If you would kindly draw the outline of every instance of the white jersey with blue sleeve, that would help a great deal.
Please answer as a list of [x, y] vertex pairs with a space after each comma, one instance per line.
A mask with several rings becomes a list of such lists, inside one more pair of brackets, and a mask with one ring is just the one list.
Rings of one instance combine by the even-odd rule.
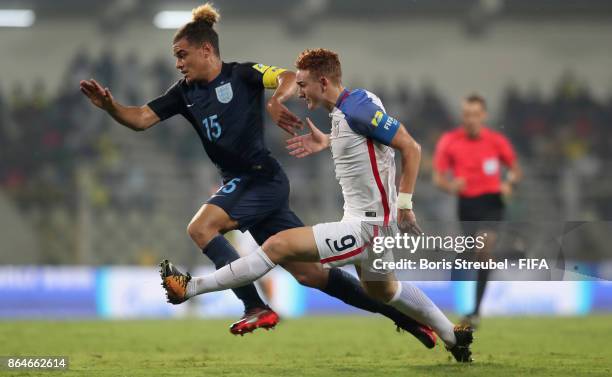
[[330, 115], [332, 122], [330, 140], [336, 175], [342, 189], [344, 200], [344, 220], [379, 221], [386, 223], [396, 220], [397, 206], [396, 202], [397, 196], [395, 184], [395, 169], [394, 150], [389, 145], [400, 125], [397, 120], [387, 115], [379, 97], [363, 89], [344, 90]]

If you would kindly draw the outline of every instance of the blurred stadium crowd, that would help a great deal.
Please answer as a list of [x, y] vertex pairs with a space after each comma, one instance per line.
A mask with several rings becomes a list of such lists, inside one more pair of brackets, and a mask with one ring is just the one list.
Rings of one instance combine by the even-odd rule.
[[[67, 67], [62, 88], [57, 93], [48, 93], [43, 78], [30, 89], [17, 84], [0, 94], [0, 196], [8, 198], [17, 215], [23, 218], [43, 252], [30, 262], [58, 264], [106, 264], [123, 263], [150, 264], [170, 251], [183, 263], [201, 259], [185, 233], [185, 226], [198, 207], [219, 183], [196, 134], [182, 118], [176, 117], [142, 134], [124, 129], [104, 113], [92, 107], [78, 90], [78, 80], [92, 77], [111, 89], [115, 97], [128, 104], [139, 105], [165, 91], [178, 76], [166, 58], [144, 63], [135, 54], [118, 58], [109, 50], [94, 58], [81, 50]], [[508, 135], [514, 144], [525, 167], [526, 179], [510, 203], [510, 217], [514, 219], [533, 219], [604, 220], [612, 218], [612, 180], [599, 173], [609, 170], [612, 138], [612, 96], [606, 101], [596, 101], [577, 75], [568, 72], [558, 80], [553, 96], [542, 95], [547, 89], [534, 84], [528, 91], [520, 91], [509, 82], [499, 113], [491, 114], [490, 125]], [[436, 141], [443, 132], [460, 124], [459, 115], [452, 112], [461, 98], [446, 98], [431, 82], [416, 89], [407, 82], [400, 81], [388, 86], [348, 81], [348, 87], [365, 86], [381, 97], [389, 112], [403, 121], [424, 150], [417, 199], [421, 219], [437, 220], [452, 212], [440, 208], [442, 197], [430, 184], [431, 158]], [[268, 146], [285, 167], [292, 182], [292, 207], [309, 224], [340, 218], [341, 213], [341, 193], [334, 179], [331, 161], [326, 153], [301, 161], [294, 160], [284, 150], [283, 132], [267, 120]], [[327, 114], [307, 114], [304, 105], [295, 101], [289, 106], [300, 116], [311, 116], [322, 129], [329, 129]], [[6, 262], [21, 263], [16, 256]], [[442, 201], [447, 208], [453, 202]]]

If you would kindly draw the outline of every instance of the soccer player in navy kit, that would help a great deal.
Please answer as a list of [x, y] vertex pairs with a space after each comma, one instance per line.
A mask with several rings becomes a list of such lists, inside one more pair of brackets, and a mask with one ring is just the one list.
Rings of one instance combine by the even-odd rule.
[[[269, 237], [283, 230], [299, 227], [304, 225], [288, 206], [289, 182], [278, 162], [271, 156], [263, 141], [263, 97], [265, 88], [277, 89], [266, 105], [272, 119], [282, 128], [294, 134], [303, 123], [282, 104], [296, 92], [295, 73], [278, 68], [254, 63], [225, 63], [220, 58], [218, 36], [213, 27], [220, 15], [208, 3], [193, 10], [193, 20], [179, 29], [174, 38], [173, 51], [176, 58], [176, 67], [184, 76], [163, 95], [141, 107], [125, 107], [114, 100], [110, 92], [93, 80], [81, 81], [81, 89], [94, 105], [105, 110], [118, 122], [138, 132], [179, 113], [190, 122], [199, 136], [206, 152], [223, 177], [223, 185], [198, 211], [188, 226], [188, 232], [194, 241], [219, 269], [240, 257], [222, 234], [233, 229], [249, 230], [260, 246]], [[412, 333], [426, 346], [433, 347], [436, 342], [431, 330], [392, 308], [368, 297], [357, 279], [337, 268], [326, 270], [318, 263], [291, 262], [283, 265], [301, 284], [316, 288], [349, 304], [365, 310], [382, 314], [393, 320], [397, 326]], [[269, 328], [276, 325], [278, 317], [260, 298], [252, 283], [232, 290], [245, 304], [245, 316], [230, 327], [232, 334], [248, 333], [259, 327]], [[162, 272], [174, 266], [162, 263]], [[183, 301], [170, 300], [175, 305]], [[174, 284], [174, 279], [164, 284]]]

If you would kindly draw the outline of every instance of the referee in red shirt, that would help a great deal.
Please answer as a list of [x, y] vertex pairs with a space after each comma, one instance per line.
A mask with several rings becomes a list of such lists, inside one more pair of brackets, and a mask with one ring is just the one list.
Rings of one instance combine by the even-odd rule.
[[[502, 196], [507, 197], [511, 195], [513, 188], [521, 179], [522, 173], [512, 146], [505, 136], [484, 126], [487, 116], [486, 102], [483, 97], [475, 94], [464, 98], [462, 110], [462, 125], [442, 135], [435, 148], [433, 181], [436, 186], [449, 193], [458, 196], [458, 216], [466, 234], [475, 236], [486, 231], [487, 235], [485, 245], [479, 257], [486, 260], [495, 241], [495, 233], [488, 229], [484, 229], [480, 222], [489, 221], [495, 222], [503, 220], [504, 206]], [[477, 279], [476, 304], [473, 312], [464, 318], [464, 322], [473, 326], [478, 325], [480, 305], [488, 279], [488, 270], [479, 270]], [[501, 177], [501, 164], [509, 170], [504, 181]]]

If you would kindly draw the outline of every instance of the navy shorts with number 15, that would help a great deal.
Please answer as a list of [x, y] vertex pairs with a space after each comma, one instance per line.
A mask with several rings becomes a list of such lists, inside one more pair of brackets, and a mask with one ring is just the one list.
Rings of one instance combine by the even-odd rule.
[[289, 181], [281, 168], [272, 176], [262, 176], [247, 174], [225, 179], [224, 184], [217, 192], [208, 199], [206, 203], [215, 205], [222, 208], [230, 217], [239, 223], [239, 229], [243, 232], [248, 230], [260, 246], [269, 237], [283, 230], [305, 226], [302, 222], [289, 207], [288, 203], [290, 188]]

